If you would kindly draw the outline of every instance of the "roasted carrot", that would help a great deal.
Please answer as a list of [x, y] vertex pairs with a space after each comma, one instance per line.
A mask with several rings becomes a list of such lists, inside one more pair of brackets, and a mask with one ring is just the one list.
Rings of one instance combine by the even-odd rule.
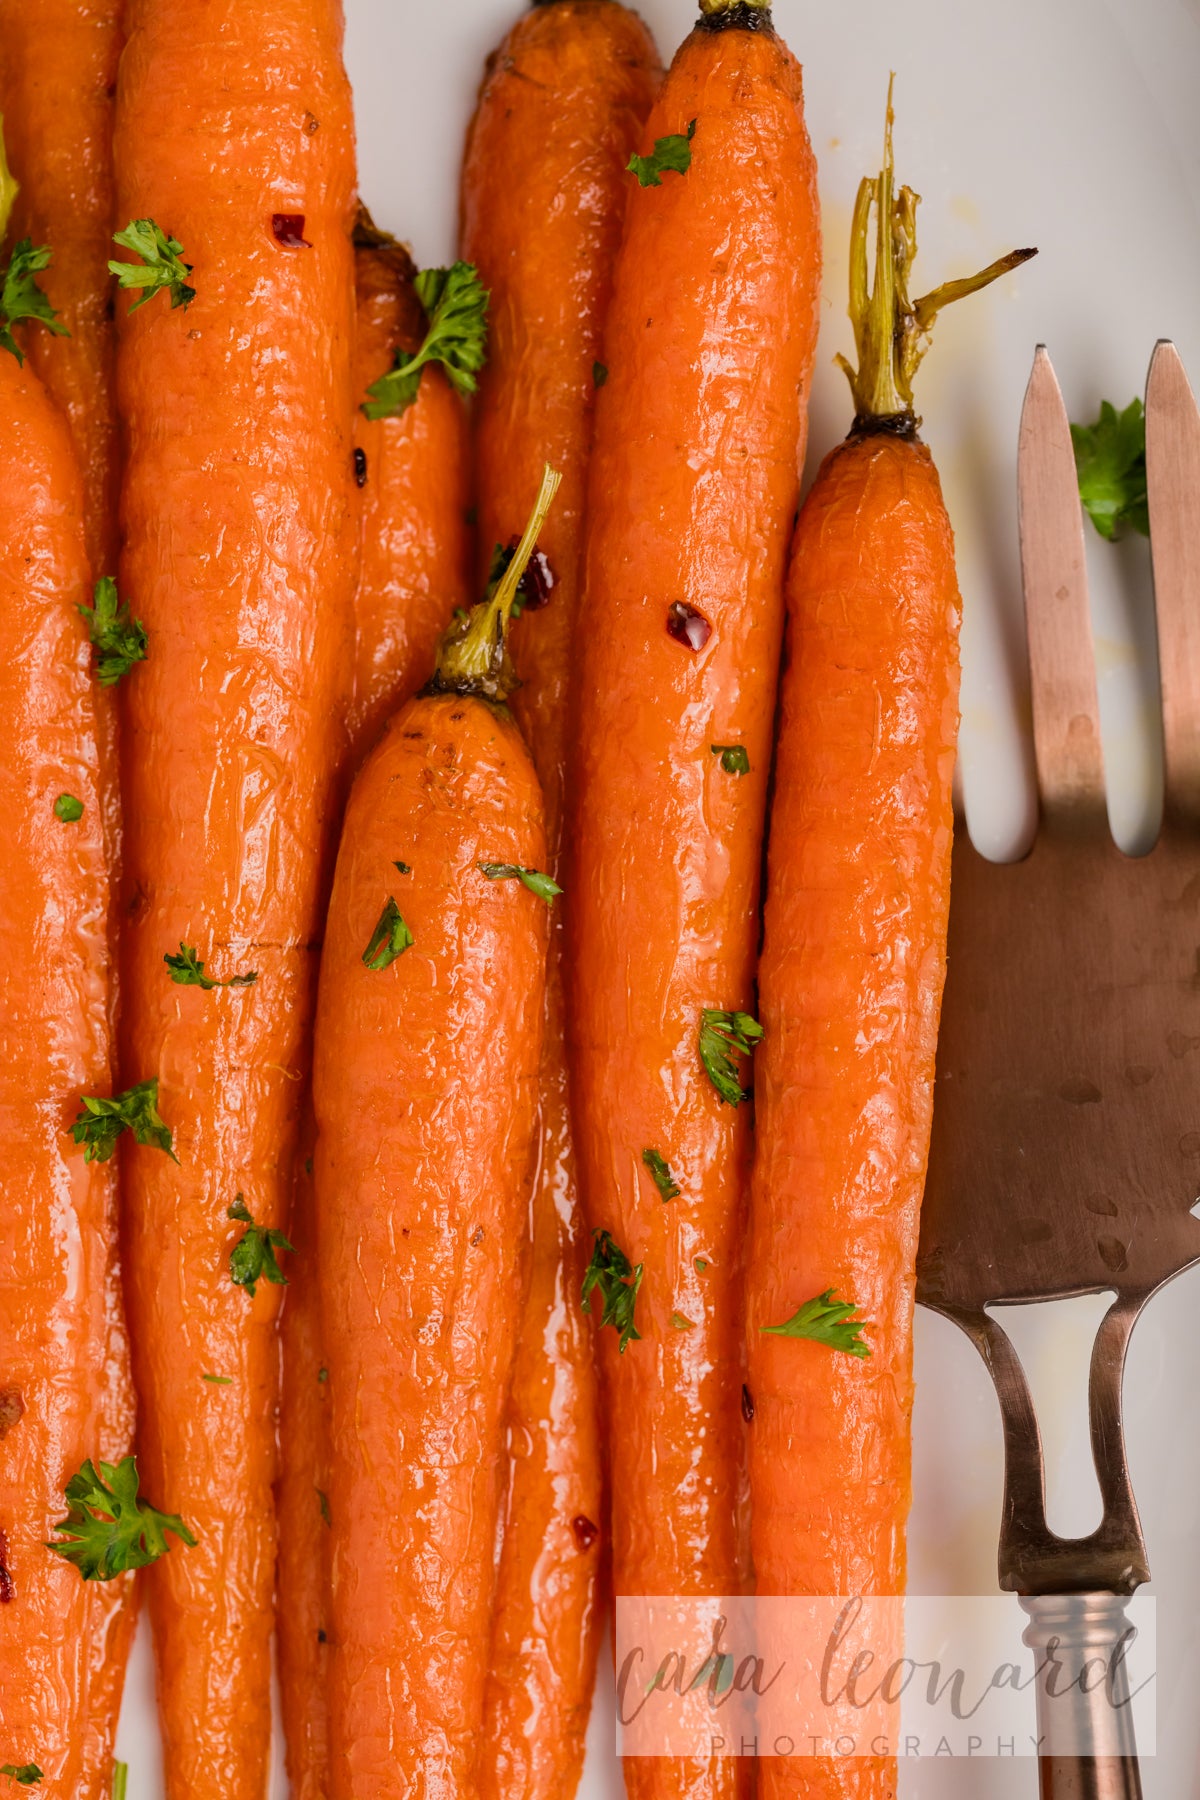
[[[927, 1155], [949, 896], [960, 608], [951, 531], [931, 455], [917, 435], [911, 380], [937, 311], [1032, 254], [1024, 251], [909, 304], [916, 195], [893, 187], [890, 100], [883, 172], [860, 188], [853, 226], [850, 304], [860, 362], [849, 372], [857, 412], [849, 438], [823, 461], [799, 518], [788, 579], [788, 638], [772, 816], [760, 997], [765, 1033], [756, 1066], [757, 1123], [747, 1295], [752, 1549], [761, 1595], [902, 1594], [910, 1488], [911, 1338], [919, 1209]], [[758, 1773], [762, 1795], [882, 1800], [896, 1793], [896, 1763], [886, 1758], [769, 1757]], [[877, 208], [876, 272], [869, 296], [867, 242], [871, 205]]]
[[266, 1777], [275, 1536], [272, 1503], [276, 1370], [277, 1244], [289, 1202], [334, 790], [348, 686], [356, 551], [352, 449], [353, 139], [337, 0], [268, 0], [260, 6], [132, 0], [120, 75], [115, 142], [123, 287], [143, 284], [134, 298], [119, 296], [119, 401], [125, 435], [122, 588], [147, 629], [147, 655], [122, 681], [129, 907], [125, 925], [123, 1058], [128, 1082], [154, 1079], [179, 1162], [135, 1148], [126, 1167], [127, 1284], [140, 1400], [142, 1465], [153, 1496], [189, 1521], [198, 1546], [157, 1566], [149, 1580], [170, 1795], [261, 1795]]
[[54, 257], [41, 282], [68, 335], [29, 332], [28, 357], [50, 395], [67, 416], [84, 483], [86, 540], [93, 578], [115, 572], [117, 557], [117, 459], [114, 383], [113, 279], [108, 269], [114, 205], [112, 154], [113, 110], [121, 42], [121, 0], [5, 0], [0, 9], [4, 50], [0, 54], [0, 101], [11, 160], [21, 183], [13, 213], [14, 236], [50, 245]]
[[[360, 565], [355, 604], [354, 690], [350, 700], [347, 770], [352, 772], [394, 712], [432, 667], [439, 637], [468, 595], [470, 440], [464, 399], [438, 363], [442, 356], [481, 355], [486, 335], [486, 296], [477, 291], [474, 309], [456, 315], [450, 335], [426, 314], [416, 290], [443, 272], [417, 277], [407, 250], [374, 226], [362, 208], [356, 225], [355, 480], [359, 495]], [[328, 1700], [329, 1537], [318, 1499], [328, 1483], [327, 1385], [314, 1255], [297, 1267], [282, 1312], [281, 1465], [276, 1497], [279, 1538], [277, 1626], [281, 1702], [290, 1786], [297, 1800], [318, 1800], [328, 1789]], [[299, 1256], [315, 1242], [310, 1143], [304, 1143], [298, 1165], [293, 1234]], [[389, 399], [396, 361], [414, 360], [433, 337], [433, 363]]]
[[376, 230], [363, 215], [356, 233], [357, 317], [355, 355], [355, 470], [361, 493], [361, 562], [355, 609], [355, 684], [350, 719], [352, 762], [358, 762], [398, 706], [428, 674], [440, 637], [455, 609], [469, 602], [470, 436], [466, 407], [439, 366], [424, 369], [414, 401], [397, 413], [372, 407], [367, 392], [391, 366], [396, 349], [415, 354], [425, 337], [428, 322], [414, 286], [415, 269], [405, 248]]
[[276, 1491], [278, 1536], [277, 1635], [281, 1717], [285, 1737], [288, 1780], [292, 1800], [325, 1800], [328, 1790], [328, 1677], [330, 1594], [329, 1533], [321, 1500], [329, 1486], [328, 1377], [321, 1326], [312, 1153], [315, 1135], [309, 1118], [302, 1129], [289, 1234], [296, 1251], [281, 1314], [280, 1466]]
[[[559, 866], [570, 715], [569, 689], [581, 570], [583, 505], [597, 381], [602, 379], [603, 331], [630, 177], [627, 171], [661, 73], [651, 38], [637, 16], [613, 0], [556, 0], [523, 16], [491, 58], [467, 141], [462, 193], [462, 249], [491, 293], [490, 349], [476, 408], [476, 486], [480, 546], [486, 560], [506, 545], [543, 461], [563, 471], [563, 487], [540, 541], [547, 605], [526, 607], [514, 632], [513, 655], [522, 684], [513, 698], [545, 792], [551, 868]], [[605, 1552], [603, 1483], [592, 1340], [577, 1300], [586, 1260], [570, 1136], [561, 969], [561, 912], [555, 909], [541, 1088], [541, 1152], [532, 1208], [530, 1272], [509, 1408], [510, 1459], [480, 1783], [484, 1795], [572, 1796], [580, 1775], [601, 1622], [597, 1576]]]
[[[68, 1131], [81, 1096], [111, 1093], [106, 936], [108, 885], [100, 808], [99, 758], [90, 649], [79, 609], [90, 598], [83, 492], [67, 425], [29, 363], [20, 366], [6, 316], [0, 330], [0, 606], [9, 653], [0, 668], [4, 744], [0, 764], [8, 838], [0, 881], [0, 1017], [5, 1022], [0, 1089], [6, 1144], [5, 1202], [0, 1220], [0, 1764], [40, 1770], [39, 1793], [78, 1800], [107, 1797], [131, 1609], [128, 1577], [85, 1584], [77, 1570], [45, 1548], [67, 1510], [66, 1487], [89, 1458], [118, 1463], [133, 1444], [132, 1389], [117, 1282], [115, 1164], [86, 1157]], [[3, 286], [5, 301], [23, 286], [28, 300], [35, 267], [17, 251]]]
[[[589, 479], [568, 923], [573, 1102], [581, 1179], [606, 1315], [639, 1333], [605, 1331], [615, 1595], [737, 1593], [744, 1574], [737, 1508], [743, 1455], [740, 1251], [750, 1136], [734, 1042], [749, 1046], [762, 831], [783, 604], [783, 565], [796, 499], [817, 316], [820, 252], [814, 163], [803, 120], [800, 70], [761, 9], [712, 7], [676, 55], [629, 176], [630, 198], [609, 317]], [[736, 1761], [629, 1760], [625, 1777], [633, 1795], [732, 1794], [744, 1781]]]
[[[0, 106], [19, 187], [13, 211], [13, 237], [51, 246], [53, 257], [41, 280], [64, 331], [29, 330], [23, 342], [34, 370], [67, 418], [83, 479], [85, 536], [93, 580], [114, 574], [118, 563], [117, 496], [119, 470], [114, 383], [113, 279], [108, 267], [114, 203], [112, 129], [121, 33], [121, 1], [5, 0], [0, 5]], [[120, 880], [120, 825], [116, 696], [99, 687], [94, 697], [101, 773], [101, 800], [112, 901], [116, 905]], [[115, 1010], [117, 983], [111, 982], [110, 1001]], [[115, 952], [116, 916], [109, 929]]]
[[399, 711], [354, 782], [343, 828], [322, 959], [314, 1067], [318, 1236], [332, 1449], [327, 1501], [334, 1575], [330, 1667], [330, 1796], [472, 1795], [482, 1730], [505, 1407], [517, 1326], [516, 1292], [532, 1173], [548, 922], [546, 856], [542, 801], [535, 770], [503, 702], [511, 686], [503, 639], [516, 587], [555, 485], [549, 473], [512, 567], [492, 596], [444, 639], [433, 684]]

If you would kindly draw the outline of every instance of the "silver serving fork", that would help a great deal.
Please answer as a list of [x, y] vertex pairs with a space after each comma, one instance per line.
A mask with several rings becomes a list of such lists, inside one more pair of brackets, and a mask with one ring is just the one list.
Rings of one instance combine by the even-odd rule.
[[[1108, 833], [1089, 625], [1082, 521], [1067, 416], [1046, 349], [1038, 348], [1022, 412], [1018, 456], [1021, 555], [1030, 655], [1040, 826], [1032, 851], [1015, 865], [987, 864], [959, 826], [954, 850], [948, 974], [938, 1058], [934, 1127], [918, 1264], [918, 1298], [969, 1334], [991, 1371], [1001, 1406], [1006, 1456], [998, 1583], [1021, 1596], [1036, 1660], [1060, 1648], [1066, 1662], [1102, 1657], [1119, 1675], [1127, 1596], [1150, 1575], [1122, 1440], [1121, 1379], [1130, 1332], [1149, 1295], [1200, 1257], [1200, 1221], [1191, 1212], [1200, 1194], [1200, 416], [1174, 345], [1161, 341], [1153, 355], [1147, 389], [1147, 463], [1165, 737], [1165, 811], [1160, 837], [1147, 857], [1126, 858]], [[1112, 1290], [1115, 1295], [1096, 1336], [1089, 1375], [1090, 1440], [1104, 1508], [1100, 1525], [1086, 1537], [1064, 1540], [1047, 1527], [1041, 1439], [1025, 1374], [1010, 1339], [987, 1308]], [[1141, 1790], [1129, 1711], [1101, 1687], [1073, 1692], [1069, 1718], [1038, 1683], [1039, 1726], [1050, 1746], [1039, 1762], [1043, 1800], [1138, 1800]]]

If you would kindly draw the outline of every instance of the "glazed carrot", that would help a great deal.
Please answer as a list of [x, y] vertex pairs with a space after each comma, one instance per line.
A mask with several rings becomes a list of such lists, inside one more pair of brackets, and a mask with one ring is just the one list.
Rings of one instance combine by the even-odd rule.
[[108, 1793], [131, 1607], [128, 1578], [92, 1583], [44, 1547], [67, 1510], [65, 1488], [88, 1458], [118, 1462], [132, 1445], [132, 1388], [117, 1285], [114, 1163], [86, 1159], [68, 1131], [81, 1095], [111, 1092], [105, 935], [109, 894], [99, 802], [99, 757], [87, 634], [78, 609], [89, 597], [83, 492], [66, 423], [34, 372], [6, 349], [0, 351], [0, 605], [8, 653], [0, 665], [0, 782], [8, 830], [0, 886], [0, 1017], [4, 1022], [0, 1109], [5, 1122], [6, 1200], [0, 1216], [0, 1763], [40, 1769], [39, 1793], [71, 1800], [99, 1800]]
[[328, 1677], [330, 1593], [329, 1532], [321, 1499], [329, 1487], [328, 1375], [321, 1327], [313, 1186], [313, 1129], [307, 1120], [302, 1133], [289, 1233], [296, 1250], [281, 1316], [280, 1468], [276, 1491], [278, 1535], [277, 1638], [281, 1717], [285, 1735], [288, 1781], [292, 1800], [324, 1800], [328, 1790]]
[[[788, 644], [773, 804], [760, 997], [765, 1033], [756, 1068], [757, 1125], [747, 1289], [752, 1545], [759, 1593], [770, 1595], [900, 1594], [904, 1591], [912, 1393], [912, 1319], [919, 1209], [927, 1155], [949, 896], [960, 608], [952, 538], [936, 472], [912, 409], [911, 379], [937, 310], [1025, 259], [1024, 251], [909, 305], [916, 196], [892, 185], [890, 101], [884, 170], [860, 189], [852, 240], [851, 303], [860, 364], [850, 374], [857, 414], [849, 438], [824, 460], [800, 515], [788, 580]], [[769, 1757], [758, 1771], [761, 1795], [882, 1800], [896, 1793], [896, 1763], [888, 1759]], [[868, 298], [867, 237], [871, 204], [878, 212], [876, 280]]]
[[318, 1234], [332, 1448], [328, 1503], [334, 1582], [330, 1666], [330, 1794], [332, 1798], [473, 1795], [482, 1726], [505, 1407], [517, 1322], [515, 1301], [535, 1138], [549, 909], [526, 885], [546, 886], [544, 814], [535, 770], [503, 702], [510, 685], [503, 640], [508, 613], [555, 481], [548, 475], [521, 549], [496, 594], [444, 639], [433, 684], [400, 710], [354, 782], [343, 829], [322, 959], [314, 1068]]
[[121, 41], [121, 0], [5, 0], [0, 9], [4, 50], [0, 54], [0, 100], [11, 159], [21, 184], [13, 214], [13, 236], [51, 245], [54, 257], [41, 282], [69, 336], [31, 331], [27, 346], [30, 361], [51, 396], [67, 416], [84, 483], [87, 550], [94, 578], [116, 571], [118, 466], [113, 381], [114, 341], [111, 276], [108, 269], [114, 205], [112, 154], [113, 109]]
[[[642, 1270], [632, 1321], [642, 1341], [604, 1330], [612, 1477], [615, 1595], [737, 1593], [745, 1571], [736, 1515], [744, 1444], [739, 1263], [750, 1135], [729, 1033], [750, 1046], [759, 866], [782, 612], [783, 562], [796, 499], [817, 316], [820, 252], [814, 164], [802, 116], [800, 69], [760, 9], [712, 7], [679, 51], [644, 132], [616, 272], [590, 465], [568, 926], [574, 1109], [582, 1190], [596, 1240], [596, 1269], [610, 1305], [633, 1293], [621, 1270]], [[632, 1795], [729, 1794], [742, 1787], [745, 1763], [630, 1759], [625, 1776]]]
[[[373, 405], [370, 394], [388, 383], [397, 350], [413, 357], [435, 326], [421, 306], [412, 261], [403, 247], [377, 230], [361, 208], [356, 229], [355, 476], [360, 498], [360, 569], [354, 610], [356, 639], [348, 769], [353, 771], [386, 722], [432, 667], [439, 637], [468, 595], [470, 449], [467, 410], [441, 366], [424, 367], [411, 400]], [[284, 1451], [277, 1490], [279, 1544], [277, 1620], [280, 1689], [289, 1779], [295, 1800], [317, 1800], [327, 1792], [329, 1539], [318, 1498], [327, 1486], [328, 1447], [327, 1396], [315, 1261], [311, 1255], [297, 1265], [283, 1309], [280, 1436]], [[299, 1159], [292, 1231], [299, 1257], [315, 1242], [310, 1142]], [[454, 348], [482, 351], [487, 315], [482, 302], [476, 316], [458, 322]]]
[[[141, 1454], [148, 1488], [195, 1529], [197, 1548], [158, 1565], [149, 1578], [169, 1795], [262, 1795], [269, 1742], [269, 1667], [275, 1540], [272, 1503], [278, 1287], [267, 1277], [237, 1285], [288, 1211], [334, 787], [346, 700], [356, 543], [352, 474], [353, 140], [337, 0], [268, 0], [261, 6], [132, 0], [120, 76], [115, 147], [125, 282], [152, 284], [119, 299], [119, 400], [126, 440], [122, 585], [148, 632], [148, 654], [124, 679], [123, 773], [129, 825], [123, 1052], [127, 1081], [155, 1078], [179, 1162], [136, 1148], [126, 1164], [128, 1291], [142, 1417]], [[193, 973], [199, 963], [220, 979], [257, 977], [247, 986], [206, 989]]]
[[[67, 418], [83, 479], [85, 536], [93, 580], [117, 571], [118, 452], [114, 384], [113, 280], [107, 266], [113, 220], [112, 126], [121, 35], [121, 0], [4, 0], [0, 7], [0, 104], [13, 163], [20, 182], [13, 213], [13, 237], [51, 246], [54, 257], [41, 282], [66, 331], [60, 335], [33, 328], [23, 341], [33, 367]], [[100, 688], [94, 698], [101, 768], [101, 793], [111, 891], [115, 905], [119, 884], [120, 834], [116, 696]], [[116, 981], [109, 996], [115, 1008]]]
[[[558, 866], [570, 726], [569, 688], [581, 569], [583, 503], [604, 324], [630, 177], [627, 171], [660, 76], [654, 45], [640, 19], [614, 0], [553, 0], [522, 17], [490, 60], [467, 142], [462, 194], [462, 250], [491, 292], [490, 350], [476, 407], [476, 482], [480, 547], [485, 559], [506, 544], [543, 461], [563, 471], [563, 487], [539, 544], [551, 584], [547, 605], [526, 608], [514, 633], [513, 656], [522, 685], [513, 696], [545, 793], [551, 868]], [[603, 1486], [592, 1341], [577, 1300], [587, 1256], [578, 1203], [569, 1121], [561, 969], [561, 911], [555, 910], [541, 1085], [541, 1153], [532, 1209], [531, 1266], [510, 1404], [510, 1462], [481, 1778], [484, 1795], [572, 1796], [581, 1770], [601, 1621], [596, 1578], [605, 1551]]]
[[456, 608], [468, 604], [470, 451], [467, 409], [439, 366], [424, 369], [415, 400], [400, 413], [371, 418], [363, 411], [369, 388], [390, 368], [396, 348], [416, 353], [428, 325], [414, 286], [415, 269], [405, 248], [375, 230], [363, 216], [356, 234], [357, 322], [355, 352], [355, 468], [361, 492], [361, 563], [356, 602], [355, 688], [350, 718], [352, 764], [357, 764], [396, 708], [428, 674], [440, 636]]

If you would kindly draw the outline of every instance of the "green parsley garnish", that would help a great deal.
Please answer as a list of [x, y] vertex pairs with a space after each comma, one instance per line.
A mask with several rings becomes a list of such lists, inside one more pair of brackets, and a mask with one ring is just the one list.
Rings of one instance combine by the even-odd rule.
[[82, 817], [84, 809], [82, 802], [74, 796], [64, 792], [58, 795], [54, 803], [53, 810], [56, 817], [63, 823], [71, 823], [76, 822]]
[[205, 964], [198, 956], [196, 947], [186, 945], [181, 939], [179, 955], [165, 954], [163, 960], [170, 970], [172, 982], [181, 985], [197, 986], [206, 991], [221, 987], [245, 987], [257, 981], [257, 970], [220, 980], [207, 976], [204, 972]]
[[31, 1762], [24, 1765], [5, 1764], [0, 1766], [0, 1775], [7, 1776], [22, 1786], [29, 1786], [40, 1782], [43, 1778], [43, 1772], [37, 1764]]
[[392, 864], [400, 874], [407, 875], [412, 873], [412, 867], [402, 860], [397, 860]]
[[81, 1095], [82, 1110], [71, 1127], [74, 1141], [85, 1146], [85, 1162], [106, 1161], [112, 1156], [118, 1139], [125, 1130], [131, 1130], [137, 1143], [158, 1148], [179, 1163], [173, 1151], [171, 1131], [157, 1111], [158, 1079], [152, 1078], [110, 1098]]
[[689, 1319], [684, 1315], [676, 1311], [670, 1315], [670, 1325], [677, 1330], [687, 1330], [695, 1328], [695, 1322]]
[[727, 773], [738, 776], [748, 774], [750, 770], [749, 758], [745, 747], [740, 744], [721, 745], [710, 744], [710, 753], [720, 756], [722, 769]]
[[697, 1272], [702, 1275], [706, 1272], [708, 1265], [708, 1260], [698, 1257], [694, 1259], [694, 1266]]
[[607, 1231], [596, 1229], [593, 1253], [582, 1282], [581, 1305], [586, 1311], [592, 1289], [599, 1288], [603, 1303], [600, 1325], [613, 1325], [619, 1334], [618, 1350], [622, 1355], [629, 1341], [641, 1339], [634, 1323], [634, 1307], [643, 1276], [643, 1264], [633, 1267]]
[[668, 1165], [657, 1149], [647, 1148], [642, 1151], [642, 1162], [647, 1167], [664, 1203], [679, 1197], [681, 1190], [674, 1180]]
[[61, 1536], [45, 1546], [78, 1568], [83, 1580], [108, 1580], [126, 1571], [148, 1566], [168, 1551], [166, 1532], [171, 1532], [189, 1548], [198, 1541], [179, 1517], [162, 1513], [137, 1496], [139, 1484], [135, 1457], [129, 1454], [116, 1466], [100, 1461], [99, 1472], [89, 1459], [66, 1486], [67, 1518], [52, 1527]]
[[281, 1231], [257, 1225], [239, 1192], [227, 1210], [227, 1218], [246, 1224], [247, 1229], [230, 1253], [230, 1276], [234, 1285], [244, 1288], [250, 1297], [254, 1298], [258, 1281], [263, 1280], [276, 1285], [288, 1285], [288, 1279], [279, 1267], [275, 1253], [276, 1249], [294, 1251], [293, 1247]]
[[168, 291], [172, 308], [187, 307], [195, 297], [196, 290], [187, 281], [193, 266], [182, 260], [182, 244], [173, 237], [167, 236], [152, 219], [133, 220], [124, 230], [113, 234], [113, 241], [119, 246], [135, 253], [142, 259], [139, 265], [110, 260], [107, 267], [117, 277], [119, 288], [145, 290], [130, 304], [129, 313], [146, 303], [162, 288]]
[[670, 171], [685, 174], [690, 168], [692, 158], [691, 141], [695, 134], [697, 120], [693, 119], [688, 125], [686, 133], [666, 136], [656, 139], [651, 155], [643, 157], [634, 153], [626, 167], [635, 174], [641, 188], [661, 185], [662, 173]]
[[836, 1302], [832, 1287], [814, 1299], [805, 1302], [791, 1318], [781, 1325], [761, 1327], [764, 1333], [795, 1338], [805, 1338], [860, 1358], [870, 1358], [871, 1350], [858, 1334], [870, 1321], [850, 1317], [858, 1310], [856, 1303]]
[[227, 1377], [211, 1373], [203, 1373], [201, 1378], [208, 1383], [219, 1385], [232, 1385], [232, 1378]]
[[703, 1009], [699, 1037], [699, 1052], [704, 1066], [722, 1101], [735, 1106], [750, 1096], [751, 1090], [743, 1087], [731, 1053], [751, 1055], [764, 1030], [751, 1015], [743, 1012], [731, 1012], [714, 1009]]
[[1099, 534], [1110, 540], [1122, 536], [1127, 528], [1149, 536], [1145, 420], [1142, 400], [1136, 398], [1119, 414], [1110, 402], [1102, 402], [1098, 421], [1091, 427], [1070, 425], [1081, 501]]
[[489, 880], [517, 879], [531, 892], [550, 904], [563, 890], [550, 876], [542, 872], [521, 866], [498, 863], [481, 863], [477, 866]]
[[394, 899], [389, 896], [369, 942], [362, 956], [363, 963], [371, 970], [380, 971], [389, 967], [414, 941]]
[[68, 336], [67, 328], [58, 321], [55, 310], [33, 277], [49, 265], [53, 252], [46, 246], [34, 248], [30, 239], [26, 238], [19, 241], [13, 249], [0, 290], [0, 346], [7, 350], [23, 365], [24, 356], [10, 328], [21, 319], [34, 319], [45, 325], [54, 335]]
[[88, 624], [90, 641], [97, 652], [96, 670], [101, 686], [114, 686], [136, 663], [147, 656], [147, 634], [141, 621], [131, 618], [128, 602], [119, 602], [116, 581], [110, 577], [103, 577], [94, 584], [94, 606], [80, 605], [78, 610]]
[[593, 361], [593, 384], [597, 389], [605, 385], [608, 379], [609, 371], [606, 365], [599, 361]]
[[121, 1761], [114, 1761], [113, 1770], [112, 1795], [110, 1800], [125, 1800], [127, 1788], [128, 1765]]
[[414, 287], [427, 316], [428, 330], [417, 353], [396, 349], [393, 368], [370, 385], [362, 409], [370, 420], [402, 415], [416, 399], [424, 366], [440, 362], [452, 386], [463, 396], [475, 392], [478, 373], [486, 361], [488, 291], [483, 286], [473, 265], [460, 261], [449, 268], [423, 270], [416, 278]]

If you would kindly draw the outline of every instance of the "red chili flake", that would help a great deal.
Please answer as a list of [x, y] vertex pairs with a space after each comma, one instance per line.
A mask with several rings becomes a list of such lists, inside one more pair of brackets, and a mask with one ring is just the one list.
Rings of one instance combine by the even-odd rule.
[[753, 1422], [755, 1411], [753, 1397], [747, 1385], [743, 1383], [741, 1403], [743, 1417], [747, 1424]]
[[7, 1534], [0, 1529], [0, 1604], [10, 1603], [15, 1597], [16, 1590], [13, 1578], [7, 1566], [8, 1550]]
[[353, 462], [355, 478], [357, 487], [361, 489], [365, 486], [367, 478], [367, 459], [365, 451], [360, 447], [355, 447], [353, 454]]
[[282, 247], [293, 249], [312, 247], [308, 240], [304, 239], [305, 214], [296, 214], [274, 213], [272, 217], [272, 227], [275, 238]]
[[667, 631], [671, 637], [693, 652], [698, 652], [706, 646], [712, 631], [711, 624], [703, 614], [686, 603], [677, 601], [668, 608]]
[[[519, 617], [522, 611], [539, 609], [548, 603], [558, 580], [547, 555], [536, 545], [518, 585], [519, 606], [514, 609], [514, 617]], [[520, 543], [520, 536], [514, 536], [504, 548], [498, 547], [494, 554], [490, 574], [490, 581], [499, 580], [507, 570]]]
[[20, 1421], [25, 1409], [21, 1391], [14, 1387], [0, 1388], [0, 1439], [4, 1438], [8, 1431]]
[[581, 1550], [587, 1551], [599, 1536], [599, 1527], [583, 1514], [574, 1517], [570, 1523], [577, 1542]]

